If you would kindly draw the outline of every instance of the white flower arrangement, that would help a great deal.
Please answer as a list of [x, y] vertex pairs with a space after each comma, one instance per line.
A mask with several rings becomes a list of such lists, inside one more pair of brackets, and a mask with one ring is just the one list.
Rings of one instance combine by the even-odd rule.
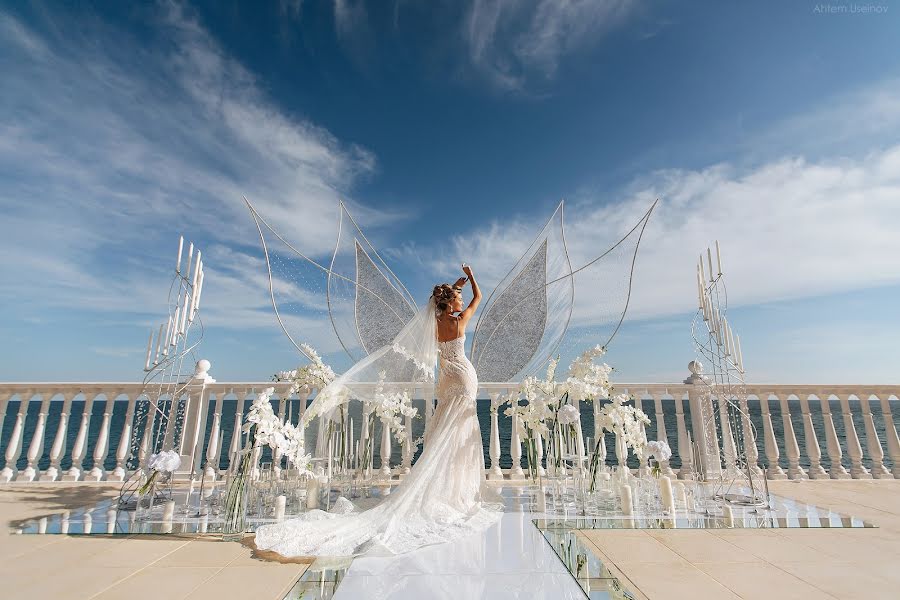
[[161, 474], [166, 474], [169, 478], [181, 465], [181, 458], [174, 450], [170, 450], [152, 454], [148, 460], [147, 467], [150, 473], [147, 479], [144, 483], [138, 490], [138, 495], [144, 495], [150, 490]]
[[648, 458], [652, 457], [661, 462], [669, 460], [672, 454], [671, 448], [667, 442], [662, 440], [655, 441], [651, 441], [646, 444], [646, 454]]
[[385, 392], [385, 381], [386, 373], [382, 371], [379, 375], [379, 379], [372, 402], [375, 414], [380, 419], [384, 426], [389, 427], [394, 433], [395, 437], [399, 443], [403, 443], [405, 431], [405, 417], [415, 418], [419, 412], [412, 405], [412, 400], [407, 390], [403, 390], [399, 392]]
[[274, 388], [270, 387], [263, 390], [254, 401], [246, 417], [243, 429], [245, 433], [253, 431], [253, 437], [256, 443], [268, 446], [274, 451], [278, 452], [303, 474], [312, 474], [309, 468], [312, 456], [305, 452], [305, 443], [303, 429], [282, 421], [275, 415], [270, 402], [271, 397], [274, 393]]
[[573, 425], [578, 422], [580, 418], [580, 414], [577, 408], [571, 404], [567, 404], [560, 408], [557, 414], [557, 420], [562, 425]]
[[152, 470], [167, 473], [172, 473], [178, 469], [181, 465], [181, 458], [174, 450], [170, 450], [152, 454], [148, 462], [148, 468]]
[[569, 393], [569, 399], [576, 402], [609, 397], [612, 388], [609, 377], [612, 369], [607, 363], [597, 364], [593, 363], [595, 359], [605, 354], [605, 348], [599, 345], [585, 351], [571, 363], [566, 380], [557, 386], [557, 394]]
[[301, 350], [310, 357], [310, 364], [288, 371], [282, 371], [276, 374], [274, 379], [279, 382], [290, 381], [292, 384], [287, 395], [295, 394], [301, 389], [305, 388], [310, 390], [315, 389], [321, 390], [334, 381], [336, 376], [332, 368], [325, 363], [315, 349], [306, 344], [301, 344]]
[[626, 394], [616, 394], [609, 403], [603, 406], [597, 415], [597, 422], [601, 429], [612, 432], [621, 437], [626, 447], [632, 449], [637, 457], [642, 461], [647, 442], [646, 436], [643, 425], [649, 425], [650, 421], [646, 414], [635, 407], [624, 404], [630, 400]]

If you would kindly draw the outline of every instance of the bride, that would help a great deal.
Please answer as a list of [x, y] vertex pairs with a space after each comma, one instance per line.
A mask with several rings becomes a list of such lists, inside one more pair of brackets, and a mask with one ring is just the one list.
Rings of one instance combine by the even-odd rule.
[[[427, 304], [396, 337], [393, 343], [372, 353], [320, 392], [304, 418], [325, 414], [338, 404], [341, 390], [363, 400], [371, 386], [361, 385], [377, 373], [380, 380], [398, 383], [412, 381], [417, 373], [434, 382], [433, 367], [438, 363], [436, 391], [437, 405], [425, 431], [426, 444], [421, 455], [404, 479], [379, 505], [360, 513], [336, 514], [315, 510], [289, 521], [260, 527], [256, 534], [256, 547], [288, 556], [329, 556], [402, 554], [426, 545], [451, 541], [469, 533], [481, 531], [500, 517], [500, 506], [486, 501], [492, 495], [485, 482], [482, 437], [476, 413], [477, 374], [464, 352], [465, 330], [483, 297], [469, 265], [463, 264], [464, 276], [453, 284], [436, 285]], [[473, 299], [463, 310], [462, 289], [467, 282], [471, 284]]]

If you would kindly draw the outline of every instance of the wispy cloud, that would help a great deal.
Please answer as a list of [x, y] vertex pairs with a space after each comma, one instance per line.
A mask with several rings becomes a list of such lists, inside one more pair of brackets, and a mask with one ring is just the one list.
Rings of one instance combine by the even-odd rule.
[[555, 76], [561, 60], [566, 54], [587, 48], [597, 43], [611, 30], [623, 24], [634, 12], [638, 4], [637, 0], [541, 0], [522, 2], [511, 0], [472, 0], [462, 26], [471, 64], [500, 90], [521, 90], [532, 76], [547, 81]]
[[[272, 323], [259, 264], [250, 265], [241, 247], [256, 255], [256, 231], [240, 197], [245, 193], [266, 217], [313, 255], [331, 251], [336, 231], [339, 198], [351, 195], [357, 180], [376, 171], [376, 157], [363, 147], [336, 139], [329, 131], [287, 112], [269, 99], [252, 73], [232, 58], [195, 17], [176, 2], [152, 6], [150, 43], [107, 25], [98, 15], [45, 15], [29, 22], [0, 11], [0, 62], [9, 85], [0, 97], [0, 206], [4, 213], [0, 250], [0, 275], [15, 286], [4, 285], [1, 295], [27, 314], [51, 306], [94, 311], [101, 315], [155, 313], [161, 308], [160, 292], [168, 287], [169, 257], [178, 231], [207, 248], [233, 246], [231, 253], [221, 255], [228, 268], [209, 261], [207, 289], [224, 300], [208, 316], [216, 324], [252, 327], [254, 312]], [[370, 227], [402, 216], [397, 213], [359, 209], [355, 216]], [[58, 36], [56, 18], [74, 19]]]

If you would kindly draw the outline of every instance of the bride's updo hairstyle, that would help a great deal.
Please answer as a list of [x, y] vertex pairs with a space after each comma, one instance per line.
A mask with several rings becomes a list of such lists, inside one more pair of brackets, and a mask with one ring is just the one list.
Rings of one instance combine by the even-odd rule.
[[444, 283], [434, 287], [433, 294], [437, 310], [444, 313], [450, 306], [455, 296], [455, 291], [450, 284]]

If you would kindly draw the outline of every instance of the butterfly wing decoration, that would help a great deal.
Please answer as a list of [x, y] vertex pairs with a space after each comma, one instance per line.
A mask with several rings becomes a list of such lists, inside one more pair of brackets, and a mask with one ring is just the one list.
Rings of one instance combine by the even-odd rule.
[[577, 344], [608, 346], [617, 333], [625, 317], [630, 300], [635, 262], [643, 232], [656, 205], [656, 201], [640, 220], [620, 239], [600, 255], [573, 269], [565, 236], [563, 202], [558, 206], [553, 216], [526, 252], [489, 297], [477, 322], [471, 352], [471, 359], [481, 381], [492, 382], [518, 381], [535, 372], [561, 347], [564, 337], [573, 346]]
[[315, 260], [291, 244], [268, 223], [248, 200], [244, 198], [258, 231], [264, 254], [271, 302], [279, 325], [293, 346], [303, 355], [311, 359], [302, 342], [316, 328], [330, 325], [341, 347], [354, 362], [391, 341], [415, 313], [415, 304], [410, 294], [378, 254], [351, 216], [345, 204], [341, 201], [336, 244], [328, 264]]
[[[630, 298], [633, 272], [641, 237], [655, 205], [616, 243], [600, 255], [573, 270], [565, 235], [563, 202], [523, 255], [488, 297], [475, 328], [470, 356], [482, 382], [516, 381], [536, 371], [558, 350], [576, 318], [576, 335], [568, 337], [595, 345], [601, 338], [607, 347], [623, 322]], [[244, 198], [258, 229], [266, 260], [269, 290], [277, 321], [292, 344], [304, 355], [309, 355], [297, 341], [324, 322], [330, 322], [341, 347], [355, 362], [388, 345], [413, 316], [417, 306], [412, 296], [378, 254], [341, 201], [338, 236], [329, 266], [314, 260], [290, 244], [268, 224], [246, 198]], [[576, 296], [587, 300], [576, 305]]]
[[470, 354], [480, 381], [493, 382], [513, 381], [520, 373], [532, 370], [547, 359], [557, 348], [567, 328], [572, 312], [574, 293], [571, 264], [565, 240], [563, 215], [565, 207], [561, 201], [551, 218], [528, 249], [488, 298], [477, 322]]

